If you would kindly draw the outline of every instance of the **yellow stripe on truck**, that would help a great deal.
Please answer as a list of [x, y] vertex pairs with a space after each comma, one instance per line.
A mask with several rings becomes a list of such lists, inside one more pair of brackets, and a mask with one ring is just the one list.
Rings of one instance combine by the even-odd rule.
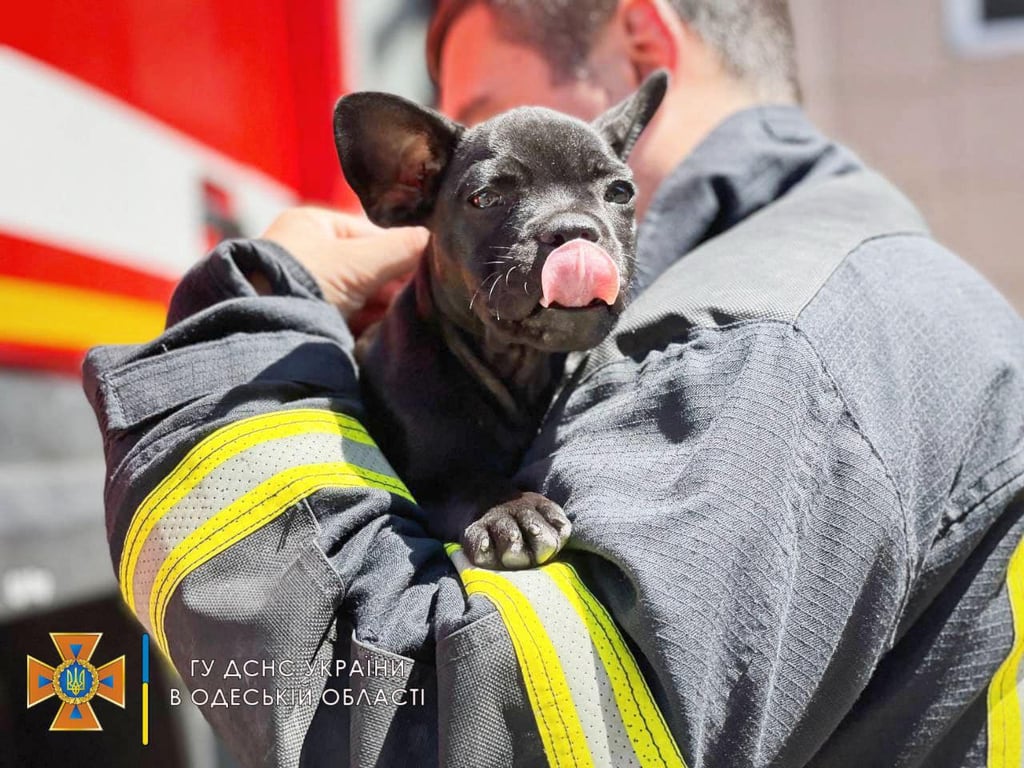
[[47, 347], [82, 349], [101, 344], [123, 344], [144, 342], [153, 339], [163, 331], [167, 310], [164, 304], [78, 288], [0, 275], [0, 341]]

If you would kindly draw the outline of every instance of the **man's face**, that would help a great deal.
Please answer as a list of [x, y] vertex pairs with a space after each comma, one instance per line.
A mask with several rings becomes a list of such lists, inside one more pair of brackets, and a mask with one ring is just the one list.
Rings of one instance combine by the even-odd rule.
[[472, 5], [457, 18], [448, 31], [441, 51], [440, 74], [441, 111], [462, 124], [473, 125], [506, 110], [523, 105], [545, 106], [590, 121], [616, 102], [622, 94], [611, 94], [591, 80], [568, 79], [554, 82], [549, 64], [540, 53], [527, 46], [510, 42], [500, 35], [492, 15], [485, 5], [478, 3]]

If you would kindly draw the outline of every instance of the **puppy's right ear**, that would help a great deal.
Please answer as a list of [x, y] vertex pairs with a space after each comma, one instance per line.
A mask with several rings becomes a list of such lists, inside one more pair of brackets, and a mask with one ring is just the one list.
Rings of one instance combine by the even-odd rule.
[[432, 211], [443, 175], [464, 128], [441, 115], [398, 96], [383, 93], [361, 92], [342, 97], [336, 105], [334, 116], [334, 132], [337, 151], [346, 180], [359, 198], [370, 220], [384, 227], [424, 224]]

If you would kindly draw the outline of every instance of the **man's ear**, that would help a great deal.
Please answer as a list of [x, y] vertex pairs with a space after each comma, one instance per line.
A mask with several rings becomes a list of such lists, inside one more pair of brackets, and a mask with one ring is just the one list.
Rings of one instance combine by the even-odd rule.
[[600, 116], [592, 123], [592, 127], [606, 139], [620, 159], [625, 161], [634, 147], [641, 134], [655, 114], [665, 95], [669, 77], [666, 70], [657, 70], [647, 77], [636, 92]]
[[423, 225], [432, 211], [443, 175], [464, 129], [441, 115], [398, 96], [383, 93], [361, 92], [342, 97], [334, 109], [334, 132], [337, 151], [346, 180], [359, 198], [370, 220], [381, 226]]

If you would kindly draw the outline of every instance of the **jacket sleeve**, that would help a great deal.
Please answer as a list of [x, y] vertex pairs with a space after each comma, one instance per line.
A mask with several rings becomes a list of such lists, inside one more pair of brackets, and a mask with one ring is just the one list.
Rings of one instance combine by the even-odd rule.
[[[432, 658], [435, 629], [462, 622], [466, 609], [461, 586], [441, 544], [425, 535], [419, 508], [362, 426], [351, 336], [338, 312], [322, 299], [312, 277], [280, 247], [262, 240], [224, 243], [188, 273], [173, 296], [166, 333], [149, 344], [92, 349], [84, 365], [85, 388], [101, 427], [107, 463], [106, 522], [111, 553], [124, 599], [191, 688], [213, 704], [219, 691], [227, 703], [202, 709], [245, 765], [294, 765], [335, 656], [347, 659], [350, 631], [357, 646], [422, 662]], [[409, 721], [428, 742], [437, 728], [430, 708], [420, 708]], [[272, 286], [273, 296], [259, 296], [246, 277], [260, 271]], [[259, 703], [230, 701], [230, 688], [262, 691]]]
[[810, 343], [787, 323], [755, 322], [689, 332], [684, 340], [656, 345], [652, 352], [611, 361], [584, 377], [555, 408], [521, 474], [525, 483], [542, 487], [575, 522], [570, 547], [580, 559], [579, 571], [635, 644], [687, 765], [744, 766], [806, 766], [861, 694], [880, 659], [891, 646], [906, 594], [913, 559], [904, 509], [890, 475], [850, 413]]

